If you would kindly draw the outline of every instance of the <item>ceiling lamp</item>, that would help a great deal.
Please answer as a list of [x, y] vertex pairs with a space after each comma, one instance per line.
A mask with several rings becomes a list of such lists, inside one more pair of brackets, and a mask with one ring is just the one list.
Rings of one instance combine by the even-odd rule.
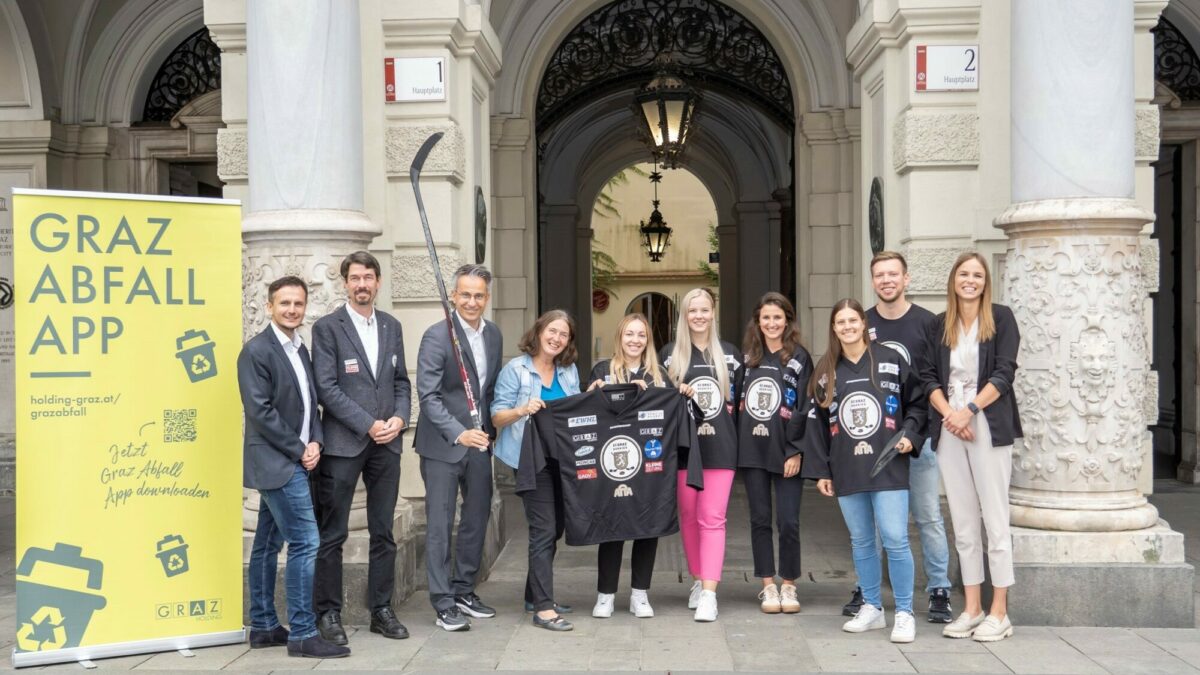
[[682, 153], [691, 129], [699, 96], [676, 73], [670, 55], [664, 53], [655, 59], [656, 74], [635, 96], [636, 108], [644, 119], [655, 154], [661, 158], [665, 168], [676, 168], [678, 160]]
[[641, 221], [640, 228], [643, 243], [651, 262], [660, 262], [668, 246], [672, 230], [665, 221], [659, 209], [660, 203], [658, 196], [658, 186], [662, 177], [655, 164], [654, 169], [650, 175], [650, 180], [654, 185], [653, 209], [648, 221]]

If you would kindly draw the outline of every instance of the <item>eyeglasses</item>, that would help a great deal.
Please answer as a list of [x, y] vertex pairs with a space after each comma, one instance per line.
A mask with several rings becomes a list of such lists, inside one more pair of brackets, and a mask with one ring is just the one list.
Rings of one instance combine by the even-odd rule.
[[458, 292], [456, 294], [459, 299], [464, 302], [473, 300], [479, 303], [484, 302], [488, 297], [488, 293], [474, 293]]

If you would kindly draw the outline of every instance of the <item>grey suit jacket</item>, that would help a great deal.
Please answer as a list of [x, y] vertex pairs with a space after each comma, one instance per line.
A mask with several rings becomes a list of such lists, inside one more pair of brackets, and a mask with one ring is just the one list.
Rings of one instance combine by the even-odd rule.
[[[361, 453], [371, 441], [368, 432], [376, 420], [385, 420], [394, 416], [401, 418], [407, 428], [411, 412], [411, 386], [405, 364], [401, 324], [392, 316], [379, 310], [375, 311], [379, 350], [376, 364], [377, 372], [371, 372], [370, 363], [356, 328], [344, 305], [314, 323], [313, 330], [313, 363], [317, 393], [324, 412], [323, 419], [325, 438], [324, 455], [354, 457]], [[397, 454], [401, 453], [403, 432], [385, 447]]]
[[[417, 453], [423, 457], [454, 463], [459, 461], [466, 455], [467, 447], [454, 443], [462, 432], [473, 426], [460, 374], [453, 352], [453, 347], [444, 320], [435, 323], [425, 331], [418, 351], [417, 382], [420, 410], [414, 445]], [[480, 364], [476, 364], [466, 336], [456, 314], [452, 316], [464, 354], [465, 365], [485, 431], [494, 439], [495, 431], [488, 412], [501, 364], [502, 338], [499, 329], [492, 323], [484, 320], [483, 333], [488, 364], [483, 364], [486, 377], [482, 392], [479, 384], [478, 373]]]
[[237, 361], [238, 382], [245, 415], [244, 454], [243, 466], [245, 487], [256, 489], [278, 489], [287, 483], [294, 474], [305, 448], [300, 439], [300, 432], [304, 418], [304, 404], [299, 386], [309, 387], [311, 405], [310, 424], [310, 441], [323, 443], [323, 433], [317, 406], [317, 394], [312, 377], [312, 367], [305, 348], [300, 353], [307, 377], [304, 383], [299, 382], [283, 348], [270, 325], [265, 329], [244, 345]]

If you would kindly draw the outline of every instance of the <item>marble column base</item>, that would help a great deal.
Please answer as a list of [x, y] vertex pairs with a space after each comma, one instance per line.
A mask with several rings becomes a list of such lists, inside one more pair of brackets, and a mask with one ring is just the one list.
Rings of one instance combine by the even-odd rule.
[[1137, 530], [1154, 526], [1159, 521], [1157, 509], [1137, 490], [1107, 493], [1074, 493], [1013, 487], [1010, 491], [1010, 507], [1011, 521], [1014, 526], [1070, 532], [1099, 532]]

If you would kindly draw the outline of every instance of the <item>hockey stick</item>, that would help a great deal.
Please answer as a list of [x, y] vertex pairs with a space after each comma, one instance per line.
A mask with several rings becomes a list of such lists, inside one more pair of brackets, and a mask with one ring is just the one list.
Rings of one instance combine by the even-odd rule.
[[443, 138], [444, 132], [437, 132], [428, 137], [414, 157], [410, 170], [410, 178], [416, 199], [428, 252], [444, 312], [445, 318], [463, 385], [470, 415], [475, 429], [482, 429], [481, 417], [465, 366], [464, 353], [451, 316], [451, 310], [447, 292], [442, 275], [437, 252], [432, 236], [426, 211], [423, 202], [419, 185], [420, 174], [424, 163], [433, 148]]

